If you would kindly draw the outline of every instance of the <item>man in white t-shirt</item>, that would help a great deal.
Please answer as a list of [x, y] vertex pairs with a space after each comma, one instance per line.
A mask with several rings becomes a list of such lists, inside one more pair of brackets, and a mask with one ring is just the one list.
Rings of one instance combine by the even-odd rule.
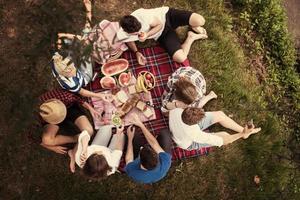
[[[172, 133], [173, 139], [179, 147], [189, 150], [198, 149], [203, 147], [218, 146], [218, 147], [229, 144], [241, 138], [246, 139], [252, 134], [259, 132], [262, 128], [254, 128], [254, 124], [248, 125], [244, 128], [238, 124], [221, 111], [211, 112], [204, 112], [201, 108], [189, 107], [184, 109], [182, 108], [175, 108], [169, 112], [169, 126]], [[212, 125], [218, 123], [222, 126], [238, 133], [234, 134], [230, 134], [224, 131], [221, 132], [207, 133], [203, 131]]]
[[[143, 42], [147, 39], [153, 39], [158, 41], [166, 50], [173, 59], [175, 61], [181, 63], [185, 61], [190, 50], [191, 45], [195, 40], [207, 38], [206, 30], [201, 27], [205, 24], [205, 20], [201, 15], [189, 11], [181, 10], [176, 9], [167, 7], [158, 7], [160, 8], [146, 9], [141, 8], [128, 15], [124, 16], [120, 21], [120, 25], [122, 28], [118, 31], [117, 35], [118, 39], [127, 42], [139, 41]], [[187, 38], [182, 45], [175, 31], [176, 28], [180, 26], [184, 26], [189, 25], [193, 31], [189, 31]]]

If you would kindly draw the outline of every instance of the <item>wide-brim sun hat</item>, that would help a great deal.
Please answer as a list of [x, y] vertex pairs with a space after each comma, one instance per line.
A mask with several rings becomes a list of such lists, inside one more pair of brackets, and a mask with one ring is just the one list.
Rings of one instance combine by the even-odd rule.
[[57, 99], [50, 99], [42, 104], [40, 107], [40, 112], [39, 112], [41, 116], [47, 123], [52, 124], [58, 124], [62, 122], [65, 118], [67, 113], [67, 109], [63, 102]]

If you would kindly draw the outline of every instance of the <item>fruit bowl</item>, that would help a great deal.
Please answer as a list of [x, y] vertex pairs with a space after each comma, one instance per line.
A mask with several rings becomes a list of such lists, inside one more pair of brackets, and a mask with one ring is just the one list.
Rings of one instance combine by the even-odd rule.
[[156, 83], [155, 77], [151, 72], [145, 71], [141, 71], [138, 75], [137, 81], [136, 84], [136, 88], [137, 92], [148, 92], [155, 87]]

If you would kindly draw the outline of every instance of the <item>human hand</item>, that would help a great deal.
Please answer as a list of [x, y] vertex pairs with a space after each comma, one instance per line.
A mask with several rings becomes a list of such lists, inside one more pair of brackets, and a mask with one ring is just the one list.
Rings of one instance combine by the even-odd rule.
[[134, 114], [131, 114], [129, 118], [129, 122], [139, 127], [141, 127], [143, 124], [139, 117], [136, 113], [132, 113]]
[[110, 102], [114, 101], [113, 100], [113, 95], [112, 94], [108, 94], [104, 93], [105, 94], [99, 93], [101, 94], [100, 97], [103, 101]]
[[176, 100], [174, 101], [173, 101], [175, 105], [176, 108], [183, 108], [184, 109], [188, 107], [188, 105], [181, 101]]
[[116, 131], [117, 134], [119, 134], [123, 133], [124, 129], [124, 125], [123, 124], [121, 125], [116, 127], [117, 130]]
[[86, 161], [87, 157], [87, 150], [85, 149], [84, 151], [83, 149], [80, 155], [80, 162], [83, 163]]
[[98, 111], [96, 111], [93, 107], [92, 109], [91, 107], [90, 112], [94, 119], [101, 119], [102, 113]]
[[140, 32], [138, 35], [138, 37], [140, 42], [144, 42], [148, 37], [148, 36], [147, 32]]
[[209, 95], [212, 99], [217, 98], [217, 96], [214, 91], [210, 91], [208, 95], [208, 97]]
[[141, 52], [136, 52], [136, 56], [137, 60], [140, 65], [145, 65], [147, 61], [146, 59]]
[[50, 147], [51, 150], [59, 154], [66, 154], [67, 152], [67, 147], [59, 146], [54, 146]]
[[128, 127], [127, 132], [128, 140], [132, 140], [134, 137], [135, 131], [135, 127], [132, 125]]

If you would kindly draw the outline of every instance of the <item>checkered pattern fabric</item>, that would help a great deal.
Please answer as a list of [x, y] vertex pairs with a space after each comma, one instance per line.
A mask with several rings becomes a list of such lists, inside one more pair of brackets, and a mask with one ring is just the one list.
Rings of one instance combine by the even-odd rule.
[[[182, 65], [172, 61], [168, 54], [166, 53], [164, 49], [158, 46], [154, 46], [156, 47], [151, 47], [138, 50], [143, 53], [147, 60], [147, 64], [144, 66], [138, 65], [135, 54], [131, 51], [127, 51], [123, 53], [122, 57], [129, 61], [129, 67], [132, 71], [136, 77], [140, 71], [149, 71], [155, 75], [156, 79], [156, 86], [151, 92], [153, 103], [155, 107], [156, 120], [149, 121], [145, 123], [146, 127], [155, 135], [157, 135], [161, 129], [168, 128], [168, 118], [162, 115], [160, 108], [162, 104], [162, 95], [168, 81], [168, 77], [177, 69], [180, 67], [190, 66], [188, 59]], [[174, 144], [174, 147], [172, 153], [172, 159], [176, 160], [199, 156], [208, 154], [211, 148], [203, 148], [196, 150], [189, 151], [181, 149]], [[100, 84], [100, 78], [96, 78], [89, 86], [89, 90], [96, 92], [102, 91]], [[100, 73], [100, 66], [95, 65], [95, 71]], [[121, 166], [124, 164], [121, 162]]]
[[72, 93], [66, 90], [60, 89], [55, 89], [50, 91], [49, 91], [43, 94], [39, 97], [39, 100], [42, 102], [44, 102], [50, 99], [55, 99], [53, 98], [60, 100], [64, 103], [67, 108], [74, 104], [75, 103], [82, 104], [84, 103], [84, 99], [80, 96], [74, 93]]
[[[95, 109], [96, 110], [101, 112], [104, 111], [106, 112], [103, 114], [101, 119], [95, 118], [93, 118], [95, 129], [99, 129], [100, 127], [101, 126], [105, 124], [105, 122], [107, 123], [111, 122], [112, 117], [115, 112], [117, 111], [117, 107], [112, 103], [105, 102], [101, 100], [98, 99], [100, 98], [90, 98], [92, 99], [92, 103]], [[156, 119], [156, 117], [154, 114], [152, 117], [148, 118], [139, 110], [137, 108], [133, 108], [130, 112], [126, 114], [124, 118], [122, 120], [125, 126], [127, 126], [133, 124], [129, 122], [130, 115], [135, 112], [139, 117], [142, 122], [144, 122]], [[148, 101], [152, 104], [152, 99], [150, 93], [140, 93], [139, 95], [141, 100], [145, 102]], [[123, 91], [129, 95], [128, 89], [124, 88]], [[150, 107], [147, 107], [153, 112], [154, 112], [154, 108]]]

